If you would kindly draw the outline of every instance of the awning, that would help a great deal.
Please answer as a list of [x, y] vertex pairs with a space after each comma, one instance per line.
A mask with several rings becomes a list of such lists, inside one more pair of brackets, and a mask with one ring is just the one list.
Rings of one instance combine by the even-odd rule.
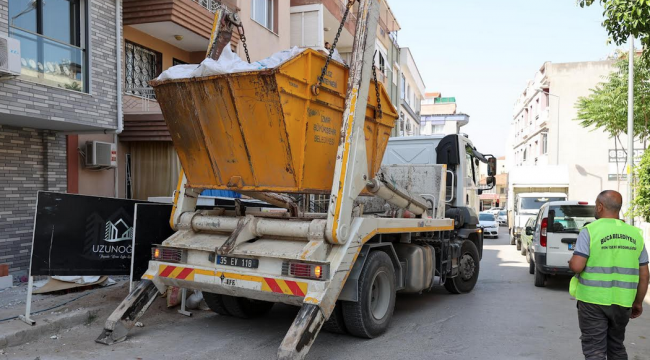
[[497, 194], [493, 194], [491, 193], [485, 194], [486, 193], [479, 195], [480, 200], [499, 200], [499, 195]]

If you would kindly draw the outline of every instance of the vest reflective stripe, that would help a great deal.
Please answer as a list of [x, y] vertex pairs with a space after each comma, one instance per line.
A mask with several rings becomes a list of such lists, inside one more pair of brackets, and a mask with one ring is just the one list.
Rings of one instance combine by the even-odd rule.
[[611, 267], [585, 267], [584, 271], [588, 273], [605, 274], [614, 274], [635, 275], [639, 275], [639, 268], [633, 268]]
[[579, 283], [583, 285], [602, 288], [611, 288], [616, 287], [626, 289], [637, 289], [638, 282], [628, 282], [615, 280], [607, 281], [589, 280], [579, 277]]
[[575, 299], [589, 303], [603, 305], [617, 305], [625, 307], [631, 307], [636, 295], [639, 278], [639, 258], [644, 245], [644, 241], [641, 230], [616, 219], [599, 219], [586, 226], [590, 239], [589, 250], [589, 256], [584, 270], [575, 281]]

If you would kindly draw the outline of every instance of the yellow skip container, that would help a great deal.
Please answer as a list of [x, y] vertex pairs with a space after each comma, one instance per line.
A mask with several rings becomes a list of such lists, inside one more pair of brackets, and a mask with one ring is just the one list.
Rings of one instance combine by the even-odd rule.
[[[189, 184], [193, 188], [245, 191], [325, 194], [330, 193], [333, 180], [348, 81], [348, 68], [334, 61], [330, 63], [318, 96], [313, 95], [310, 88], [316, 81], [326, 60], [325, 56], [314, 50], [307, 49], [276, 68], [251, 72], [237, 73], [198, 78], [151, 81]], [[364, 127], [370, 177], [374, 176], [380, 166], [390, 134], [398, 115], [383, 85], [379, 84], [383, 118], [374, 119], [377, 99], [374, 85], [371, 81]]]

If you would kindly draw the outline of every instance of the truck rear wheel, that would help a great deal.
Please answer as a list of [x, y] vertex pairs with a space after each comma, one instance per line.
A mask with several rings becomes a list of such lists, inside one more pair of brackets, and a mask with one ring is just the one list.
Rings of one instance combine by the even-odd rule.
[[447, 280], [444, 285], [449, 292], [454, 294], [458, 294], [470, 292], [474, 287], [478, 279], [480, 267], [480, 260], [476, 246], [473, 242], [466, 240], [462, 242], [461, 251], [461, 255], [459, 263], [459, 274], [455, 277]]
[[522, 245], [521, 241], [516, 241], [516, 249], [519, 251], [523, 250], [522, 249]]
[[328, 332], [332, 333], [343, 334], [348, 334], [345, 326], [341, 301], [337, 301], [337, 302], [329, 319], [323, 324], [322, 329]]
[[270, 302], [239, 297], [223, 295], [223, 302], [226, 309], [232, 316], [245, 319], [260, 317], [266, 314], [270, 311], [274, 304], [273, 302]]
[[223, 299], [223, 295], [213, 293], [203, 292], [203, 297], [206, 303], [211, 310], [216, 313], [223, 316], [231, 316], [230, 312], [226, 308]]
[[388, 327], [393, 314], [396, 294], [396, 283], [394, 267], [390, 258], [384, 251], [374, 251], [369, 254], [359, 278], [358, 302], [351, 302], [345, 301], [341, 302], [343, 313], [344, 323], [349, 333], [355, 336], [366, 338], [374, 338], [384, 333]]

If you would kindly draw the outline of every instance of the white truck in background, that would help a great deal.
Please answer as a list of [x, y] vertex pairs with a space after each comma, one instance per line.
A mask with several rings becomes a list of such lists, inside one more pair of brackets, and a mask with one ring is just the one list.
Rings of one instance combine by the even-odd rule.
[[563, 165], [550, 165], [546, 166], [522, 166], [513, 168], [509, 173], [508, 186], [508, 224], [511, 237], [510, 243], [517, 246], [517, 250], [522, 250], [521, 243], [521, 235], [525, 230], [525, 225], [529, 218], [536, 216], [542, 205], [550, 201], [563, 201], [568, 200], [569, 180], [568, 168]]

